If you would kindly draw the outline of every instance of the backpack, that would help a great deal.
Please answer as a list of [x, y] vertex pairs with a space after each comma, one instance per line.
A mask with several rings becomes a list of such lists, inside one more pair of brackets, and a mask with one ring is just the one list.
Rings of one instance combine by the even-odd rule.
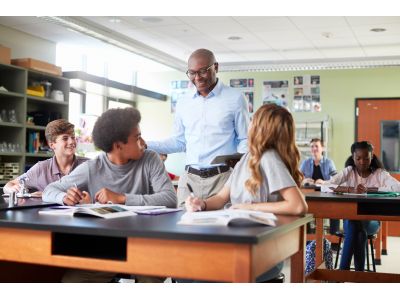
[[[317, 241], [313, 240], [307, 242], [306, 249], [305, 271], [306, 276], [315, 270], [315, 254], [316, 242]], [[325, 238], [323, 238], [323, 254], [325, 265], [327, 269], [333, 269], [333, 257], [331, 247], [331, 243]]]

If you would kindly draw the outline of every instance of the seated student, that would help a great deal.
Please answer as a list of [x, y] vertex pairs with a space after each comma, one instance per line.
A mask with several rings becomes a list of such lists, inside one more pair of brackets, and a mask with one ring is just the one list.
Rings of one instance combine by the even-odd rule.
[[[321, 184], [325, 181], [328, 180], [337, 173], [336, 168], [333, 161], [323, 156], [324, 146], [323, 141], [318, 138], [313, 138], [310, 142], [311, 157], [305, 160], [301, 164], [300, 169], [304, 176], [302, 184], [304, 186], [316, 184]], [[339, 230], [340, 220], [334, 219], [330, 219], [330, 233], [335, 234]]]
[[[226, 203], [231, 202], [233, 209], [255, 210], [290, 215], [302, 215], [307, 212], [308, 208], [303, 195], [299, 189], [303, 176], [298, 168], [300, 155], [295, 143], [294, 134], [294, 122], [292, 116], [288, 110], [275, 104], [267, 104], [260, 107], [255, 113], [248, 133], [249, 150], [236, 165], [226, 184], [218, 194], [207, 199], [203, 199], [188, 197], [185, 203], [187, 211], [217, 210], [223, 208]], [[257, 282], [267, 281], [277, 276], [284, 265], [280, 263], [271, 270], [263, 274], [256, 279]]]
[[4, 186], [4, 192], [9, 193], [13, 191], [18, 192], [20, 191], [20, 187], [19, 180], [26, 178], [25, 183], [25, 187], [35, 192], [35, 196], [41, 196], [42, 192], [48, 184], [58, 180], [67, 175], [79, 165], [89, 159], [87, 158], [75, 156], [76, 146], [77, 145], [74, 132], [74, 125], [63, 119], [59, 119], [49, 122], [45, 130], [45, 135], [48, 145], [54, 152], [54, 156], [51, 158], [43, 161], [39, 161], [26, 172], [17, 178], [10, 181]]
[[[167, 173], [170, 179], [175, 181], [179, 180], [179, 176], [178, 176], [167, 171]], [[160, 158], [161, 159], [164, 164], [168, 156], [167, 154], [159, 154]]]
[[324, 146], [323, 141], [318, 138], [314, 138], [310, 141], [311, 153], [311, 157], [305, 160], [301, 164], [300, 169], [304, 176], [303, 185], [307, 183], [310, 184], [321, 184], [325, 181], [330, 179], [334, 175], [337, 173], [336, 168], [333, 161], [323, 156]]
[[[75, 205], [83, 201], [84, 195], [83, 191], [89, 195], [93, 202], [122, 204], [139, 206], [146, 205], [163, 205], [176, 208], [177, 202], [176, 194], [163, 165], [157, 153], [145, 149], [145, 143], [141, 136], [139, 124], [141, 118], [140, 113], [137, 109], [131, 108], [122, 109], [118, 108], [108, 110], [101, 115], [95, 124], [92, 132], [94, 144], [104, 152], [96, 158], [81, 165], [70, 174], [62, 179], [47, 186], [43, 194], [43, 201], [52, 202], [67, 205]], [[117, 274], [106, 272], [75, 270], [68, 270], [63, 278], [62, 282], [109, 282]], [[141, 276], [139, 281], [149, 281], [147, 277]], [[159, 282], [159, 278], [153, 278], [155, 282]]]
[[[373, 152], [373, 146], [366, 140], [361, 142], [355, 142], [351, 147], [351, 155], [347, 160], [345, 164], [346, 168], [341, 171], [328, 182], [325, 183], [326, 187], [332, 184], [338, 185], [334, 191], [339, 192], [361, 193], [379, 191], [391, 191], [400, 192], [400, 182], [391, 176], [384, 168], [382, 164]], [[354, 265], [356, 271], [364, 271], [365, 259], [365, 251], [367, 243], [367, 236], [376, 233], [379, 228], [379, 222], [374, 220], [370, 221], [362, 221], [344, 220], [344, 231], [345, 235], [340, 265], [340, 269], [349, 271], [352, 258], [354, 254]]]

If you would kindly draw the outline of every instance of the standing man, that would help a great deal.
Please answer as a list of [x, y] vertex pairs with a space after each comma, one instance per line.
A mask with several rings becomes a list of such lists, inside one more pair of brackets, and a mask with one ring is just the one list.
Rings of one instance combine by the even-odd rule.
[[189, 56], [187, 75], [196, 88], [196, 92], [180, 99], [177, 104], [173, 135], [168, 139], [157, 142], [148, 142], [148, 148], [160, 153], [186, 152], [186, 162], [185, 173], [180, 177], [177, 194], [179, 206], [191, 194], [187, 187], [187, 182], [191, 185], [196, 196], [205, 199], [219, 192], [231, 173], [230, 167], [226, 165], [211, 165], [212, 160], [217, 156], [233, 154], [238, 152], [243, 153], [247, 152], [247, 132], [250, 119], [245, 98], [242, 94], [230, 87], [226, 86], [217, 78], [218, 64], [213, 53], [206, 49], [198, 49]]

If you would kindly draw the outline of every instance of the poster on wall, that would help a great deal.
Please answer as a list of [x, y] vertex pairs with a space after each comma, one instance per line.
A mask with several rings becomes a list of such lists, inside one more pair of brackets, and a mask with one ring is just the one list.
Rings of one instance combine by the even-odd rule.
[[321, 112], [320, 93], [320, 76], [316, 75], [304, 75], [302, 76], [295, 76], [293, 79], [293, 111], [298, 112]]
[[281, 106], [286, 107], [288, 106], [288, 92], [289, 90], [288, 85], [288, 81], [286, 80], [283, 80], [279, 81], [263, 81], [263, 104], [274, 103]]
[[192, 88], [193, 84], [188, 80], [182, 80], [180, 81], [172, 81], [171, 84], [171, 90], [172, 88], [171, 97], [171, 113], [175, 113], [176, 109], [176, 105], [178, 101], [184, 94], [188, 92], [188, 90]]
[[243, 79], [231, 79], [230, 82], [230, 86], [234, 88], [240, 89], [241, 93], [242, 92], [246, 99], [248, 104], [248, 109], [250, 113], [253, 113], [254, 109], [254, 79], [252, 78], [247, 78]]

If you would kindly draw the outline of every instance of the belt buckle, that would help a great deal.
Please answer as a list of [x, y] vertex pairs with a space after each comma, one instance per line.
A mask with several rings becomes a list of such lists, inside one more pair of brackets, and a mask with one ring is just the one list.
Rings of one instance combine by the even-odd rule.
[[203, 178], [207, 178], [209, 177], [209, 173], [207, 169], [202, 169], [198, 170], [200, 171], [200, 177]]

